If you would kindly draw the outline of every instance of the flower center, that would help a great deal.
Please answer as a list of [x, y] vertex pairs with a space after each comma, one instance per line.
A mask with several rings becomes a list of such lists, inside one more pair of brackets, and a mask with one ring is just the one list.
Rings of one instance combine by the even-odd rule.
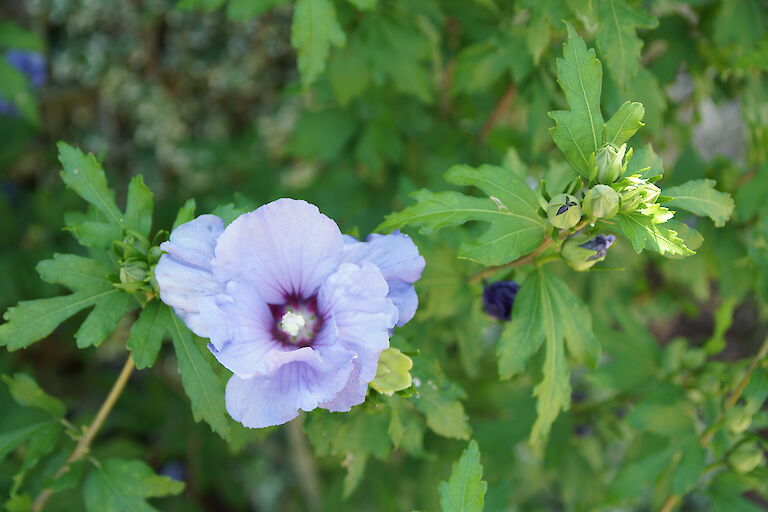
[[288, 346], [295, 347], [302, 347], [311, 346], [315, 337], [324, 324], [324, 318], [318, 313], [317, 300], [315, 296], [306, 299], [295, 297], [286, 297], [286, 304], [269, 304], [274, 320], [272, 332], [274, 339]]
[[304, 316], [289, 309], [283, 316], [278, 327], [290, 336], [295, 338], [305, 326], [307, 322]]

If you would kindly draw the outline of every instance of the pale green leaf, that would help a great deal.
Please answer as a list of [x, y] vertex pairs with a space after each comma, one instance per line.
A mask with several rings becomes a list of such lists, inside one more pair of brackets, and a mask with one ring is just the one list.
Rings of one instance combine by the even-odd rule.
[[104, 172], [100, 164], [92, 154], [85, 155], [83, 152], [60, 141], [57, 146], [59, 150], [59, 160], [64, 168], [60, 174], [62, 179], [68, 187], [72, 188], [78, 195], [98, 209], [107, 218], [109, 222], [117, 226], [122, 227], [124, 223], [122, 215], [115, 202], [114, 193], [108, 186]]
[[602, 85], [602, 67], [592, 48], [588, 50], [582, 38], [578, 36], [571, 25], [567, 24], [568, 39], [563, 48], [563, 58], [557, 59], [557, 70], [558, 82], [565, 94], [570, 110], [550, 112], [550, 116], [556, 123], [551, 132], [554, 142], [579, 174], [587, 179], [591, 178], [594, 166], [593, 155], [602, 147], [604, 123], [600, 108]]
[[619, 147], [626, 142], [644, 125], [642, 122], [645, 112], [643, 105], [637, 102], [625, 102], [609, 120], [605, 123], [605, 142], [610, 143], [617, 147]]
[[637, 212], [630, 213], [621, 213], [614, 219], [617, 225], [632, 244], [634, 250], [638, 253], [647, 248], [664, 255], [672, 255], [685, 256], [695, 253], [685, 245], [676, 232], [663, 224], [656, 224], [653, 217]]
[[346, 39], [345, 35], [337, 19], [335, 9], [331, 0], [296, 0], [291, 31], [291, 41], [298, 54], [298, 65], [302, 78], [303, 85], [307, 87], [313, 83], [324, 70], [332, 46], [344, 46]]
[[86, 480], [84, 489], [85, 507], [88, 512], [156, 512], [156, 509], [147, 503], [145, 499], [180, 494], [184, 487], [183, 483], [164, 476], [157, 475], [143, 462], [135, 460], [108, 459], [98, 464], [91, 472]]
[[462, 454], [461, 458], [453, 464], [451, 474], [447, 482], [443, 481], [439, 485], [440, 503], [442, 512], [481, 512], [484, 508], [484, 499], [488, 484], [482, 480], [483, 474], [483, 468], [480, 462], [480, 452], [476, 441], [472, 440]]
[[172, 229], [176, 229], [180, 225], [190, 221], [194, 219], [196, 207], [196, 203], [194, 199], [188, 199], [181, 208], [180, 208], [172, 225]]
[[148, 236], [151, 230], [154, 199], [153, 193], [145, 184], [141, 175], [133, 177], [129, 185], [127, 196], [127, 202], [125, 216], [125, 228], [136, 231], [144, 236]]
[[3, 374], [2, 379], [6, 383], [13, 398], [19, 405], [26, 407], [33, 407], [41, 409], [47, 412], [52, 416], [58, 418], [63, 417], [66, 411], [66, 407], [62, 401], [48, 394], [37, 384], [33, 378], [26, 374], [22, 373], [17, 373], [12, 377]]
[[636, 33], [637, 28], [655, 28], [658, 24], [658, 20], [639, 9], [632, 8], [626, 4], [624, 0], [602, 0], [597, 3], [597, 10], [599, 21], [599, 27], [597, 31], [597, 45], [609, 68], [621, 88], [625, 88], [633, 77], [635, 76], [640, 65], [640, 53], [643, 45]]
[[664, 189], [663, 195], [671, 198], [665, 205], [682, 209], [700, 216], [706, 216], [712, 219], [717, 227], [723, 227], [734, 211], [734, 202], [730, 194], [715, 189], [716, 181], [707, 179], [690, 180], [680, 186]]
[[153, 366], [160, 350], [163, 338], [170, 327], [168, 323], [169, 317], [165, 310], [166, 306], [162, 305], [157, 299], [148, 303], [132, 326], [125, 346], [132, 352], [132, 356], [137, 368], [141, 369]]
[[183, 387], [191, 402], [193, 414], [195, 421], [205, 420], [213, 430], [227, 440], [230, 435], [230, 427], [224, 401], [224, 390], [221, 382], [202, 353], [203, 342], [197, 340], [169, 308], [163, 308], [169, 317], [171, 337], [176, 354]]

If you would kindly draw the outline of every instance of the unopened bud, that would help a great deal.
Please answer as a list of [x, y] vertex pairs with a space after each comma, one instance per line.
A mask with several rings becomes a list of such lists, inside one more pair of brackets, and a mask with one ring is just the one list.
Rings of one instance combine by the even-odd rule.
[[742, 433], [748, 429], [752, 421], [752, 416], [744, 407], [733, 407], [726, 412], [725, 417], [725, 424], [731, 432], [738, 434]]
[[612, 183], [619, 178], [623, 171], [623, 162], [626, 151], [626, 143], [618, 148], [611, 144], [607, 144], [596, 154], [597, 176], [597, 181], [601, 183], [608, 184]]
[[606, 185], [599, 184], [590, 189], [587, 193], [582, 203], [584, 213], [591, 217], [600, 218], [610, 218], [616, 215], [619, 209], [620, 197], [618, 193], [613, 189]]
[[120, 282], [123, 284], [143, 283], [147, 273], [146, 264], [142, 262], [138, 262], [125, 265], [120, 268], [119, 275]]
[[580, 271], [584, 271], [590, 268], [596, 263], [605, 259], [608, 248], [612, 245], [615, 240], [615, 235], [598, 235], [593, 238], [585, 234], [578, 234], [570, 237], [563, 245], [561, 254], [566, 263], [575, 270]]
[[581, 208], [578, 201], [574, 196], [565, 194], [559, 194], [551, 199], [547, 208], [547, 214], [550, 224], [561, 229], [566, 229], [574, 226], [581, 220]]
[[483, 293], [483, 310], [491, 316], [503, 321], [508, 321], [511, 317], [511, 313], [514, 301], [519, 289], [519, 285], [513, 281], [498, 281], [489, 285], [485, 283]]
[[412, 383], [412, 378], [410, 373], [413, 363], [411, 359], [399, 350], [391, 347], [384, 350], [381, 354], [379, 358], [376, 376], [370, 384], [374, 389], [380, 393], [387, 395], [391, 395], [397, 391], [403, 390], [410, 387]]
[[744, 474], [749, 473], [763, 463], [764, 457], [763, 453], [759, 446], [753, 442], [747, 442], [737, 447], [728, 457], [728, 461], [735, 471]]
[[643, 205], [649, 205], [654, 203], [660, 195], [661, 190], [656, 186], [647, 180], [638, 176], [630, 176], [621, 181], [622, 186], [619, 190], [621, 200], [620, 211], [625, 212], [630, 212], [634, 211]]

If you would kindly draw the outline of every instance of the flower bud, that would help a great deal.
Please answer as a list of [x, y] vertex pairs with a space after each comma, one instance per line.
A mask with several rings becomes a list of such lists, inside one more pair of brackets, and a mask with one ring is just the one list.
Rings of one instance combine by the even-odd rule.
[[630, 212], [634, 211], [644, 204], [651, 204], [655, 202], [659, 196], [661, 191], [658, 187], [651, 183], [646, 179], [641, 178], [638, 176], [630, 176], [621, 181], [622, 186], [619, 190], [621, 200], [620, 211], [625, 212]]
[[135, 262], [124, 265], [120, 268], [119, 275], [120, 282], [123, 284], [133, 284], [138, 283], [137, 286], [144, 282], [147, 272], [146, 264], [142, 262]]
[[570, 237], [563, 245], [561, 254], [566, 263], [573, 269], [577, 271], [584, 271], [589, 269], [596, 263], [603, 260], [607, 253], [608, 248], [612, 245], [615, 240], [615, 235], [605, 235], [601, 234], [590, 239], [589, 235], [583, 234], [579, 234]]
[[743, 407], [733, 407], [726, 412], [725, 417], [725, 424], [730, 431], [736, 434], [742, 433], [748, 429], [752, 421], [752, 415]]
[[578, 201], [574, 196], [565, 194], [559, 194], [551, 199], [547, 208], [547, 214], [550, 224], [561, 229], [566, 229], [574, 226], [581, 220], [581, 208]]
[[762, 464], [764, 457], [763, 453], [759, 446], [753, 442], [747, 442], [737, 447], [728, 457], [728, 461], [735, 471], [745, 474], [750, 472]]
[[584, 212], [589, 216], [597, 218], [610, 218], [616, 215], [618, 211], [620, 200], [619, 194], [613, 189], [606, 185], [599, 184], [590, 189], [586, 194], [582, 204]]
[[379, 358], [376, 376], [370, 384], [374, 389], [380, 393], [391, 396], [394, 392], [409, 388], [412, 383], [412, 378], [410, 372], [413, 365], [412, 359], [399, 350], [391, 347], [384, 350], [381, 354]]
[[623, 171], [623, 162], [626, 151], [626, 144], [624, 144], [618, 149], [613, 145], [609, 143], [604, 146], [596, 155], [597, 175], [597, 181], [601, 183], [608, 184], [612, 183], [619, 178]]
[[508, 321], [511, 317], [511, 312], [516, 295], [519, 290], [519, 285], [513, 281], [498, 281], [489, 285], [484, 283], [483, 298], [483, 310], [489, 315], [503, 321]]

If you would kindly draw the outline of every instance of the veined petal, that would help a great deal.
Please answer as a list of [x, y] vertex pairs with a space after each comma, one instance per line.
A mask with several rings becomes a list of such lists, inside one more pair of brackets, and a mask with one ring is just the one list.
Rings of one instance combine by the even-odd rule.
[[310, 411], [316, 408], [320, 403], [328, 400], [337, 394], [346, 385], [352, 370], [353, 353], [344, 349], [331, 351], [332, 358], [327, 360], [326, 368], [319, 368], [303, 362], [294, 362], [281, 366], [274, 374], [244, 379], [235, 375], [231, 377], [226, 387], [226, 406], [229, 413], [235, 420], [250, 428], [261, 428], [286, 423], [297, 416], [299, 410]]
[[202, 299], [220, 293], [223, 289], [211, 272], [211, 265], [217, 240], [224, 230], [224, 225], [221, 219], [212, 215], [203, 215], [178, 227], [171, 233], [170, 240], [160, 245], [161, 249], [166, 252], [160, 259], [155, 269], [155, 276], [160, 288], [160, 296], [162, 301], [173, 308], [176, 314], [181, 317], [190, 329], [200, 336], [209, 337], [209, 326], [200, 317], [200, 304]]
[[418, 300], [412, 284], [420, 278], [425, 265], [425, 260], [419, 253], [418, 249], [409, 236], [397, 231], [387, 235], [372, 234], [367, 237], [365, 242], [360, 242], [349, 236], [345, 236], [343, 261], [353, 263], [360, 264], [365, 261], [371, 262], [378, 267], [389, 285], [390, 291], [389, 297], [395, 304], [399, 311], [398, 326], [402, 326], [414, 316], [418, 304]]
[[241, 216], [231, 223], [220, 237], [216, 246], [212, 270], [221, 282], [236, 279], [250, 283], [255, 286], [259, 294], [268, 304], [283, 304], [286, 296], [293, 295], [306, 297], [314, 294], [322, 282], [338, 266], [343, 248], [342, 236], [336, 223], [307, 202], [289, 199], [280, 199]]
[[[388, 297], [389, 288], [377, 266], [368, 262], [363, 262], [360, 266], [349, 263], [340, 264], [339, 270], [328, 278], [321, 288], [318, 297], [318, 305], [323, 314], [334, 319], [338, 330], [338, 339], [342, 344], [355, 352], [358, 356], [354, 363], [354, 369], [346, 386], [334, 399], [323, 403], [322, 407], [336, 411], [347, 411], [364, 400], [368, 384], [375, 376], [380, 353], [389, 346], [390, 332], [398, 320], [398, 310]], [[322, 350], [323, 344], [316, 343], [317, 348]]]

